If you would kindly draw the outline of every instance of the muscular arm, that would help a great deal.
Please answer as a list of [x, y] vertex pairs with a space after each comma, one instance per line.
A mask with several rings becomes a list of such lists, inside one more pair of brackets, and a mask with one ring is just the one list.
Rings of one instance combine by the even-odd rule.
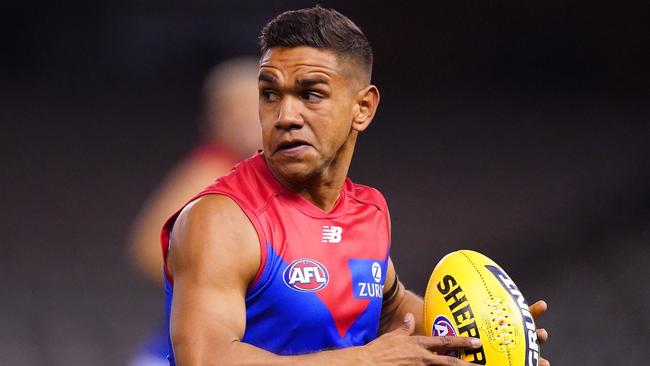
[[[313, 364], [344, 365], [391, 365], [395, 364], [414, 365], [424, 364], [443, 365], [449, 360], [445, 357], [432, 354], [429, 350], [443, 347], [442, 340], [436, 337], [425, 337], [411, 336], [414, 324], [409, 320], [393, 331], [364, 346], [297, 356], [280, 356], [241, 342], [246, 326], [245, 292], [249, 282], [254, 278], [260, 263], [259, 240], [249, 220], [233, 201], [223, 196], [213, 195], [201, 198], [184, 209], [176, 222], [172, 234], [168, 264], [174, 280], [174, 296], [172, 304], [170, 330], [177, 364], [181, 366], [194, 365], [294, 365]], [[471, 347], [468, 339], [460, 337], [453, 338], [452, 343], [444, 343], [448, 347]]]
[[423, 300], [418, 296], [412, 292], [405, 289], [404, 285], [398, 279], [392, 260], [389, 258], [385, 283], [388, 285], [385, 288], [386, 292], [382, 306], [382, 310], [380, 326], [380, 334], [391, 331], [401, 326], [404, 316], [408, 313], [413, 314], [415, 322], [415, 329], [414, 334], [420, 335], [424, 335], [423, 320]]

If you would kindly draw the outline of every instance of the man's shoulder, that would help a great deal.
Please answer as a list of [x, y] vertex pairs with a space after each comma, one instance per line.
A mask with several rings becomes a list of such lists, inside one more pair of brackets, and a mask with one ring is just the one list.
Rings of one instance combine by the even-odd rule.
[[273, 196], [277, 193], [278, 189], [269, 179], [267, 169], [260, 155], [256, 155], [235, 165], [229, 173], [218, 179], [197, 195], [197, 198], [202, 196], [215, 194], [227, 196], [238, 204], [238, 205], [255, 212], [264, 207]]
[[234, 216], [243, 215], [242, 211], [238, 204], [228, 196], [217, 194], [208, 194], [199, 197], [189, 203], [180, 211], [178, 216], [174, 225], [175, 232], [182, 223], [186, 222], [190, 222], [194, 225], [199, 226], [208, 226], [213, 227], [213, 225], [228, 227], [228, 225], [222, 225], [232, 219]]
[[382, 193], [377, 189], [373, 187], [362, 184], [352, 182], [349, 178], [346, 182], [346, 190], [351, 199], [353, 199], [361, 203], [368, 204], [376, 206], [379, 210], [388, 212], [387, 203]]
[[190, 264], [198, 268], [235, 268], [235, 273], [240, 273], [247, 283], [253, 279], [257, 271], [260, 258], [260, 249], [257, 233], [245, 214], [233, 200], [223, 195], [207, 195], [198, 198], [183, 208], [174, 225], [169, 246], [165, 254], [170, 253], [172, 267], [166, 268], [166, 275], [171, 284], [174, 280], [172, 276], [181, 268], [190, 269]]

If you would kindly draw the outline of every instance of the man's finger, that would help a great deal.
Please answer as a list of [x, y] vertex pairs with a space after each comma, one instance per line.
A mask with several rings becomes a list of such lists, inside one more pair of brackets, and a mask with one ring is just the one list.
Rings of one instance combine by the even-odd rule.
[[421, 346], [433, 351], [455, 349], [475, 349], [480, 347], [481, 343], [480, 339], [471, 337], [449, 336], [435, 336], [431, 337], [421, 336], [417, 336], [417, 341]]
[[548, 332], [543, 328], [538, 328], [540, 329], [536, 329], [536, 333], [539, 345], [540, 344], [544, 344], [548, 339]]
[[539, 366], [550, 366], [550, 362], [548, 360], [541, 358], [539, 360]]
[[534, 320], [537, 320], [540, 316], [546, 312], [547, 308], [548, 307], [546, 302], [542, 300], [539, 300], [529, 307], [529, 309], [532, 315]]

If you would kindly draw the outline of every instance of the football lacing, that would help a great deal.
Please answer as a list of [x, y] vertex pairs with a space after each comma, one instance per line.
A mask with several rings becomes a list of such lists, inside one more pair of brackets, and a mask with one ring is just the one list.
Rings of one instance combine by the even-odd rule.
[[509, 318], [508, 309], [504, 306], [502, 298], [493, 298], [486, 304], [491, 308], [490, 315], [491, 324], [494, 331], [493, 334], [498, 346], [507, 348], [515, 342], [513, 329], [512, 328], [512, 324]]

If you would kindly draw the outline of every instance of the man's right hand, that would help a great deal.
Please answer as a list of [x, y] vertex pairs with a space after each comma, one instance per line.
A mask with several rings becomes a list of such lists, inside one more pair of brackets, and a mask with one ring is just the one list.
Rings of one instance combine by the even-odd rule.
[[414, 335], [415, 323], [413, 315], [409, 313], [405, 316], [402, 326], [381, 336], [363, 347], [362, 361], [364, 365], [443, 365], [472, 366], [472, 364], [454, 357], [438, 355], [434, 351], [446, 351], [460, 349], [475, 349], [481, 346], [480, 340], [476, 338], [451, 336], [433, 336], [433, 337]]

